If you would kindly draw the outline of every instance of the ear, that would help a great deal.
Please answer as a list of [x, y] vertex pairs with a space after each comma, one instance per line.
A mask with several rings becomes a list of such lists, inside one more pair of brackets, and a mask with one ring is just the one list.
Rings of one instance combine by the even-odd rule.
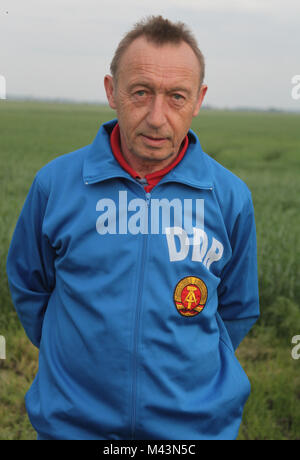
[[104, 78], [104, 85], [108, 102], [110, 106], [112, 109], [116, 109], [115, 94], [114, 96], [115, 84], [114, 79], [110, 75], [106, 75]]
[[197, 100], [197, 104], [196, 105], [193, 113], [193, 117], [196, 117], [198, 114], [203, 101], [208, 88], [207, 85], [202, 85], [199, 92]]

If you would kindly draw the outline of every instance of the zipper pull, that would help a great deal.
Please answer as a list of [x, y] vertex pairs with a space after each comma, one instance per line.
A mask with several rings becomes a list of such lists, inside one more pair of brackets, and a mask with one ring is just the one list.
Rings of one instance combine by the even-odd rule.
[[151, 199], [151, 193], [147, 192], [146, 195], [146, 201], [147, 207], [149, 207]]

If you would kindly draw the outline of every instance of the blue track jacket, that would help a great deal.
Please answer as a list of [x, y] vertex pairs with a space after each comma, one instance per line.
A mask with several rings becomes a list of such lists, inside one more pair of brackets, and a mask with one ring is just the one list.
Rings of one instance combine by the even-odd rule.
[[39, 366], [37, 374], [25, 398], [26, 406], [32, 425], [43, 439], [126, 439], [167, 440], [236, 439], [241, 421], [242, 411], [250, 391], [249, 381], [233, 352], [259, 316], [255, 222], [250, 192], [243, 182], [202, 151], [199, 141], [193, 131], [189, 131], [189, 147], [182, 161], [163, 178], [149, 193], [118, 164], [111, 151], [109, 137], [117, 120], [102, 125], [92, 144], [55, 159], [38, 171], [28, 194], [14, 232], [7, 259], [7, 273], [13, 302], [28, 337], [39, 350]]

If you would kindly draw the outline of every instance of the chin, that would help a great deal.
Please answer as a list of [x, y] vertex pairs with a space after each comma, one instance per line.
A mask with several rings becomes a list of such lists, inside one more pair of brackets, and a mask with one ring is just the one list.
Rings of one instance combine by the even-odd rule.
[[156, 162], [166, 161], [174, 155], [174, 152], [166, 153], [160, 153], [156, 151], [153, 150], [147, 155], [145, 155], [145, 153], [140, 154], [142, 155], [138, 155], [138, 156], [140, 160]]

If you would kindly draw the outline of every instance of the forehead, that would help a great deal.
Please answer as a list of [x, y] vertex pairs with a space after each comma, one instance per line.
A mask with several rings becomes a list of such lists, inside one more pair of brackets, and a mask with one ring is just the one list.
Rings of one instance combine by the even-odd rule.
[[190, 46], [184, 42], [177, 44], [166, 44], [159, 46], [148, 41], [144, 37], [140, 37], [131, 43], [124, 53], [120, 61], [119, 68], [119, 78], [124, 81], [133, 80], [137, 80], [141, 78], [145, 78], [151, 80], [162, 80], [168, 82], [174, 82], [184, 79], [187, 84], [189, 81], [194, 84], [200, 77], [200, 64], [195, 54]]

